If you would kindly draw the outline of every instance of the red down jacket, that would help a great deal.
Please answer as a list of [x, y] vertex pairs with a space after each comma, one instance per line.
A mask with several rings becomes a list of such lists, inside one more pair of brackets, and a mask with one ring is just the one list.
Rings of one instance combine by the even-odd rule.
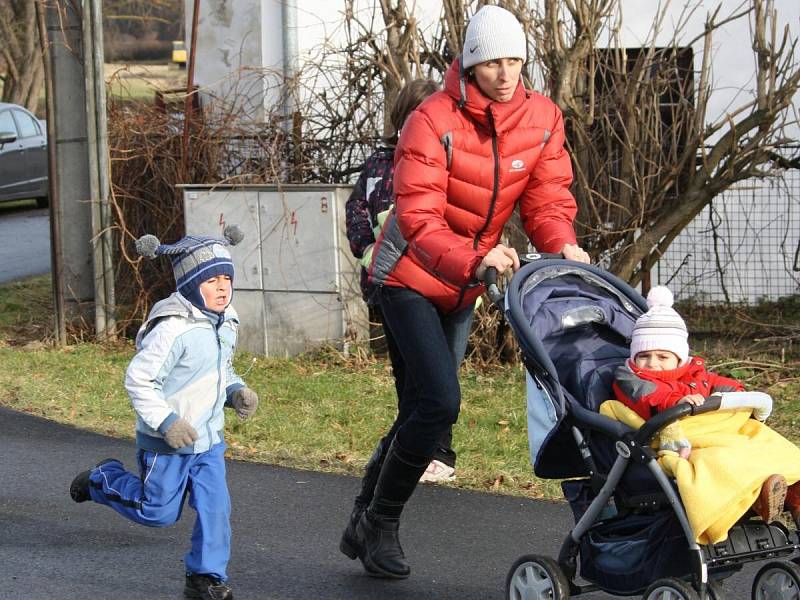
[[699, 394], [706, 398], [716, 392], [744, 391], [743, 385], [738, 381], [707, 371], [702, 358], [691, 357], [686, 364], [673, 370], [659, 371], [640, 369], [630, 359], [616, 369], [612, 388], [616, 398], [632, 409], [643, 418], [647, 419], [660, 412], [675, 405], [682, 397], [693, 394]]
[[565, 139], [561, 112], [551, 100], [519, 84], [511, 101], [496, 103], [482, 93], [474, 81], [462, 72], [458, 58], [447, 70], [444, 89], [428, 98], [412, 113], [403, 128], [395, 154], [395, 211], [388, 219], [374, 249], [370, 275], [372, 283], [411, 288], [428, 298], [443, 312], [453, 312], [471, 304], [484, 290], [474, 278], [474, 271], [488, 251], [496, 245], [518, 201], [526, 233], [540, 252], [560, 252], [565, 243], [575, 243], [573, 224], [577, 205], [568, 188], [572, 181], [571, 161], [563, 147]]

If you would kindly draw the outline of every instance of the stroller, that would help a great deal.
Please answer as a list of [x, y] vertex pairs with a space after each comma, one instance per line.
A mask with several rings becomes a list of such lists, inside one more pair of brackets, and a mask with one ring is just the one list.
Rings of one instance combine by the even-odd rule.
[[[618, 595], [643, 595], [644, 600], [718, 600], [724, 597], [720, 582], [750, 562], [771, 559], [754, 577], [752, 599], [800, 598], [800, 574], [797, 531], [793, 533], [779, 523], [765, 523], [756, 517], [743, 517], [730, 531], [727, 540], [713, 545], [697, 545], [676, 487], [659, 466], [650, 444], [661, 428], [683, 416], [718, 409], [721, 404], [712, 397], [699, 407], [681, 403], [649, 419], [638, 431], [598, 413], [599, 404], [612, 397], [611, 384], [615, 369], [628, 357], [630, 336], [636, 319], [648, 309], [643, 297], [622, 280], [594, 266], [536, 254], [524, 257], [526, 263], [511, 280], [504, 296], [496, 287], [496, 273], [486, 273], [489, 298], [502, 307], [521, 347], [526, 368], [528, 436], [534, 474], [543, 478], [562, 479], [562, 489], [574, 513], [575, 525], [564, 540], [557, 560], [541, 555], [522, 555], [510, 569], [505, 582], [508, 600], [559, 600], [596, 590]], [[576, 583], [577, 574], [588, 583]]]

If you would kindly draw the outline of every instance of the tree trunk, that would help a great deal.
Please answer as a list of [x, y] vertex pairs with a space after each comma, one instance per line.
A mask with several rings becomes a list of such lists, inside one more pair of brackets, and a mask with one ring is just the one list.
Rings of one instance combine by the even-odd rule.
[[35, 0], [4, 0], [0, 5], [0, 38], [4, 39], [0, 47], [0, 54], [6, 65], [6, 72], [1, 101], [22, 105], [33, 112], [37, 111], [43, 80], [43, 64], [36, 21]]

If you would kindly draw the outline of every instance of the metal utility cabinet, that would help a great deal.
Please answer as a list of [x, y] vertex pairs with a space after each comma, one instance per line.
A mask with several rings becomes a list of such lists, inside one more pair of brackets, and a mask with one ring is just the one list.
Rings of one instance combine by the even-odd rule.
[[350, 187], [325, 185], [286, 185], [282, 186], [240, 185], [236, 186], [182, 186], [184, 198], [186, 233], [221, 236], [225, 225], [238, 225], [244, 233], [244, 240], [230, 248], [236, 271], [233, 302], [241, 321], [237, 348], [266, 356], [290, 356], [329, 343], [346, 348], [349, 342], [367, 339], [369, 318], [359, 290], [359, 265], [350, 253], [345, 231], [345, 203], [350, 192]]

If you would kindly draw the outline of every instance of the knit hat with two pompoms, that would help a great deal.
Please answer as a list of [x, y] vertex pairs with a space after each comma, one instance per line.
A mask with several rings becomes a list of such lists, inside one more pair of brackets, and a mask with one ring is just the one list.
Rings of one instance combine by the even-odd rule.
[[226, 246], [235, 245], [243, 239], [243, 233], [237, 225], [226, 226], [223, 234], [225, 239], [203, 236], [189, 235], [172, 244], [162, 244], [155, 235], [147, 234], [136, 240], [135, 245], [138, 254], [151, 259], [163, 255], [169, 256], [172, 266], [178, 292], [194, 303], [199, 295], [198, 288], [202, 282], [219, 275], [227, 275], [233, 280], [234, 274], [234, 267], [231, 255]]

